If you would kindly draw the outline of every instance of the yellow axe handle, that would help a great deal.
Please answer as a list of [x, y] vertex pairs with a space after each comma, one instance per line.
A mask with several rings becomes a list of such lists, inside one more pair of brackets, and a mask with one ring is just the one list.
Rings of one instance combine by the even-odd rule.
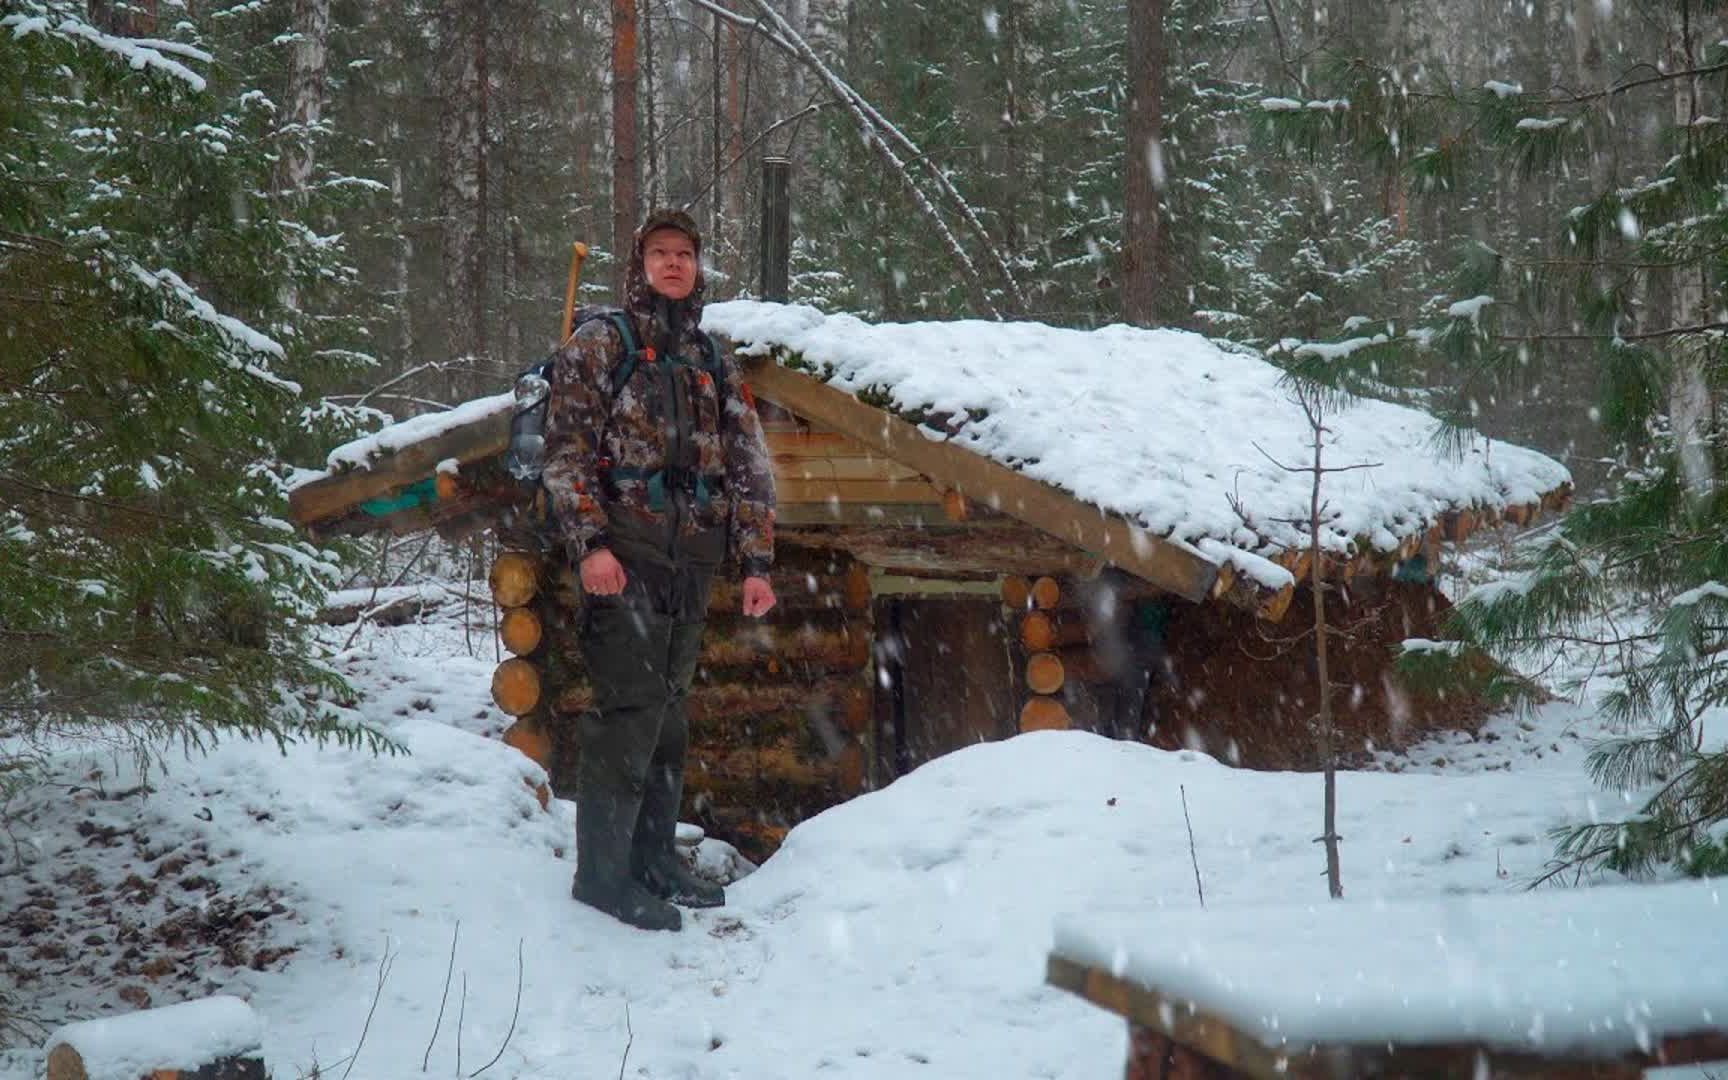
[[582, 264], [588, 254], [588, 246], [581, 242], [573, 242], [572, 251], [562, 323], [561, 343], [568, 339], [573, 329], [573, 322], [576, 299]]

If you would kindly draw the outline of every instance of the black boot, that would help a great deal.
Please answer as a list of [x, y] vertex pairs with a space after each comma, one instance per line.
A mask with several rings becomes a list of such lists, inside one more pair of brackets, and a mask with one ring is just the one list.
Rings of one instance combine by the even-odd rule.
[[637, 878], [652, 895], [676, 905], [693, 908], [722, 907], [726, 901], [724, 887], [693, 873], [681, 858], [673, 854], [664, 858], [651, 859], [641, 870]]
[[596, 858], [596, 853], [609, 848], [622, 855], [622, 846], [615, 839], [598, 837], [594, 831], [583, 827], [579, 809], [578, 828], [578, 867], [572, 889], [573, 898], [630, 925], [643, 929], [678, 931], [682, 925], [682, 916], [677, 907], [654, 895], [626, 872], [623, 859]]
[[684, 766], [689, 735], [685, 701], [698, 656], [703, 628], [701, 621], [675, 623], [669, 635], [668, 663], [670, 694], [647, 775], [631, 849], [631, 872], [654, 896], [688, 907], [718, 907], [726, 902], [723, 888], [692, 873], [674, 849], [675, 830], [681, 803]]
[[679, 930], [683, 921], [679, 910], [652, 894], [631, 875], [632, 836], [643, 801], [644, 788], [665, 707], [665, 678], [662, 657], [671, 621], [611, 608], [590, 611], [584, 647], [594, 664], [598, 709], [583, 713], [577, 720], [581, 748], [577, 785], [577, 870], [572, 891], [574, 898], [633, 926], [654, 930]]

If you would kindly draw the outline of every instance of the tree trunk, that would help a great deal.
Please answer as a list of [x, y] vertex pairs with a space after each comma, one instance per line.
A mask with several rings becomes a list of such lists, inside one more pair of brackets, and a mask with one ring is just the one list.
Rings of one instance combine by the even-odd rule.
[[[437, 59], [441, 96], [438, 133], [440, 213], [443, 228], [442, 289], [447, 352], [453, 357], [478, 357], [483, 349], [479, 315], [484, 278], [481, 237], [484, 201], [482, 57], [482, 0], [444, 0], [438, 11]], [[448, 391], [460, 400], [472, 387], [472, 381], [455, 376]]]
[[125, 36], [152, 36], [156, 34], [159, 0], [130, 0], [125, 12], [117, 11], [114, 0], [88, 0], [86, 7], [87, 18], [92, 26], [107, 33]]
[[712, 35], [710, 39], [711, 59], [711, 103], [710, 130], [714, 186], [708, 202], [708, 230], [712, 249], [717, 238], [719, 222], [729, 182], [724, 172], [725, 162], [724, 151], [725, 145], [722, 97], [722, 87], [725, 67], [722, 46], [727, 24], [716, 13], [712, 19]]
[[1164, 180], [1162, 134], [1163, 31], [1165, 0], [1129, 0], [1127, 49], [1128, 89], [1125, 120], [1124, 227], [1122, 242], [1122, 316], [1125, 322], [1146, 327], [1154, 324], [1160, 287], [1168, 282], [1168, 254], [1159, 202]]
[[647, 207], [650, 211], [663, 205], [662, 172], [657, 132], [657, 112], [656, 63], [654, 49], [653, 20], [651, 12], [645, 4], [639, 14], [641, 39], [643, 50], [643, 87], [645, 94], [644, 120], [647, 145], [646, 164]]
[[295, 35], [289, 77], [289, 122], [297, 132], [284, 146], [278, 184], [287, 194], [303, 192], [310, 179], [315, 163], [314, 130], [321, 120], [326, 92], [327, 49], [330, 20], [330, 0], [295, 0], [292, 27]]
[[[1672, 351], [1673, 375], [1669, 390], [1670, 421], [1676, 443], [1682, 483], [1688, 502], [1694, 506], [1711, 493], [1714, 486], [1714, 465], [1711, 441], [1715, 426], [1714, 407], [1706, 376], [1711, 350], [1710, 339], [1700, 335], [1685, 335], [1676, 339]], [[1674, 326], [1696, 326], [1712, 321], [1708, 301], [1707, 267], [1696, 260], [1674, 270], [1672, 319]], [[1673, 81], [1674, 122], [1686, 138], [1682, 153], [1697, 153], [1696, 121], [1699, 114], [1698, 81], [1696, 77]], [[1669, 45], [1669, 70], [1686, 70], [1697, 67], [1691, 5], [1682, 3], [1680, 33], [1671, 37]]]
[[[392, 291], [397, 305], [396, 350], [404, 365], [415, 355], [416, 343], [410, 272], [417, 254], [405, 180], [404, 159], [406, 155], [403, 122], [407, 98], [404, 76], [405, 62], [399, 36], [386, 30], [381, 36], [389, 78], [385, 88], [388, 118], [385, 125], [391, 196], [390, 214], [394, 242], [391, 246], [390, 265]], [[385, 21], [406, 19], [405, 0], [393, 0], [375, 17]]]
[[1023, 181], [1023, 153], [1020, 134], [1021, 112], [1019, 96], [1021, 45], [1020, 17], [1022, 0], [1003, 0], [999, 9], [999, 37], [1001, 48], [997, 66], [1002, 76], [999, 131], [1003, 154], [1003, 182], [1000, 188], [1001, 198], [1002, 244], [1004, 253], [1011, 262], [1023, 248], [1024, 223], [1020, 215], [1021, 195], [1025, 185]]
[[634, 231], [639, 216], [637, 178], [637, 34], [635, 0], [612, 0], [613, 227], [614, 291], [619, 301], [623, 302], [625, 272], [631, 252]]
[[[744, 98], [742, 87], [744, 60], [740, 29], [734, 24], [729, 23], [727, 78], [726, 90], [727, 136], [725, 159], [728, 165], [738, 160], [743, 152]], [[731, 241], [719, 249], [730, 254], [724, 268], [734, 281], [738, 278], [743, 264], [740, 260], [745, 217], [746, 172], [740, 168], [734, 174], [734, 181], [729, 187], [723, 222], [723, 235]]]

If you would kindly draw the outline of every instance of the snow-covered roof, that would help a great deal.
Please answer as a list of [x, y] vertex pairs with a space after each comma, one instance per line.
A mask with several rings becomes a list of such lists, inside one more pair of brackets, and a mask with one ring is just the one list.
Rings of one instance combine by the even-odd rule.
[[[1159, 535], [1190, 544], [1218, 563], [1240, 551], [1272, 556], [1310, 546], [1299, 522], [1309, 516], [1311, 474], [1285, 471], [1269, 459], [1297, 467], [1312, 462], [1312, 431], [1274, 366], [1251, 352], [1188, 332], [1113, 326], [1087, 332], [1034, 323], [969, 321], [876, 324], [803, 306], [733, 300], [707, 306], [703, 325], [752, 353], [796, 354], [827, 384], [847, 391], [883, 393], [898, 411], [947, 413], [956, 443], [1139, 523]], [[1353, 539], [1383, 553], [1428, 530], [1449, 510], [1527, 505], [1570, 482], [1566, 467], [1539, 452], [1477, 436], [1457, 459], [1434, 450], [1435, 418], [1415, 409], [1366, 399], [1327, 419], [1326, 467], [1376, 463], [1379, 467], [1326, 475], [1322, 496], [1335, 515], [1322, 529], [1322, 548], [1343, 553]]]
[[1146, 987], [1223, 1019], [1270, 1048], [1311, 1044], [1478, 1044], [1509, 1050], [1554, 1054], [1569, 1051], [1603, 1055], [1652, 1050], [1661, 1037], [1722, 1028], [1728, 1021], [1728, 966], [1701, 959], [1728, 955], [1728, 926], [1720, 881], [1461, 896], [1419, 901], [1318, 901], [1308, 905], [1202, 910], [1092, 912], [1057, 921], [1055, 954]]
[[377, 432], [348, 442], [332, 450], [327, 457], [327, 473], [309, 473], [308, 480], [352, 469], [369, 468], [376, 461], [406, 447], [418, 444], [468, 425], [506, 413], [514, 408], [514, 394], [506, 392], [465, 402], [446, 411], [419, 415], [393, 423]]

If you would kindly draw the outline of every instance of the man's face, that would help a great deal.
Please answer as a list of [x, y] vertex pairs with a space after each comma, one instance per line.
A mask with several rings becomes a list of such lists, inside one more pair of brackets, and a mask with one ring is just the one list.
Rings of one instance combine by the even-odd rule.
[[659, 228], [648, 234], [643, 243], [644, 272], [649, 286], [655, 291], [673, 301], [683, 300], [693, 291], [698, 267], [695, 245], [685, 233], [675, 228]]

